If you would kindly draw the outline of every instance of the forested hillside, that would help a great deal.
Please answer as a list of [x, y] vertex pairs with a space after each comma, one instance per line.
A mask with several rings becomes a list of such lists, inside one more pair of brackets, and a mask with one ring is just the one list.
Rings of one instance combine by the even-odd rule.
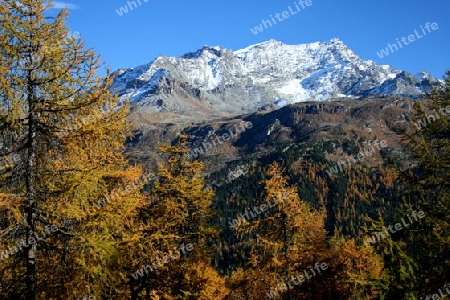
[[257, 112], [194, 122], [181, 116], [168, 120], [141, 119], [129, 101], [120, 98], [111, 87], [118, 73], [100, 76], [101, 58], [80, 39], [70, 34], [66, 25], [67, 11], [63, 9], [55, 18], [45, 14], [53, 3], [40, 0], [0, 1], [0, 299], [182, 299], [439, 299], [450, 291], [449, 179], [450, 157], [450, 76], [422, 99], [408, 99], [396, 96], [299, 103], [282, 107], [268, 106]]

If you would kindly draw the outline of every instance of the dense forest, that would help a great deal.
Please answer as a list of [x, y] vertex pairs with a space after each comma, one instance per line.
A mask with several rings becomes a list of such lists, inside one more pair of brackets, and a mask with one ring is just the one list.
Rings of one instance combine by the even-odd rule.
[[[125, 151], [125, 142], [133, 139], [133, 125], [128, 119], [130, 104], [122, 102], [110, 89], [113, 78], [109, 73], [103, 77], [97, 74], [102, 65], [98, 54], [86, 48], [82, 40], [71, 36], [66, 25], [67, 12], [63, 10], [53, 19], [44, 14], [51, 3], [40, 0], [0, 1], [0, 299], [343, 299], [437, 299], [446, 293], [450, 279], [449, 191], [450, 146], [449, 142], [450, 72], [444, 84], [416, 103], [410, 115], [411, 122], [398, 127], [411, 162], [407, 168], [402, 167], [383, 147], [382, 140], [365, 150], [350, 140], [292, 144], [289, 148], [249, 161], [247, 175], [227, 181], [227, 170], [205, 175], [203, 163], [189, 156], [189, 135], [182, 131], [173, 143], [159, 146], [162, 161], [156, 169], [148, 173], [142, 165], [128, 161]], [[341, 146], [350, 158], [378, 149], [385, 163], [372, 168], [357, 160], [339, 164], [326, 158], [325, 153], [332, 154]], [[422, 122], [418, 129], [412, 122]]]

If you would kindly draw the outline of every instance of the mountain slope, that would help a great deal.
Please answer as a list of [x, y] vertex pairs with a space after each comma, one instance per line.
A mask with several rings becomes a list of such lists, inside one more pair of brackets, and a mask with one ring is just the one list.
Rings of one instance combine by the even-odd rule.
[[[190, 147], [190, 155], [192, 159], [204, 160], [207, 173], [219, 171], [232, 162], [238, 162], [248, 160], [278, 152], [298, 144], [306, 143], [310, 145], [332, 141], [338, 147], [347, 140], [360, 145], [361, 141], [380, 140], [385, 140], [394, 154], [403, 157], [403, 148], [401, 140], [397, 134], [396, 125], [409, 123], [409, 112], [414, 101], [394, 96], [390, 96], [386, 98], [375, 98], [364, 101], [343, 99], [331, 102], [305, 102], [289, 105], [278, 110], [257, 112], [229, 118], [225, 118], [208, 121], [198, 124], [166, 124], [157, 122], [138, 130], [135, 139], [128, 144], [128, 152], [133, 161], [145, 164], [149, 170], [153, 170], [159, 159], [157, 147], [162, 143], [172, 143], [180, 132], [185, 132], [191, 136]], [[374, 156], [367, 159], [365, 163], [382, 163], [378, 156]], [[346, 159], [345, 155], [326, 157], [332, 160]], [[242, 126], [250, 121], [251, 126]]]
[[121, 97], [131, 99], [135, 105], [135, 111], [146, 114], [158, 112], [186, 115], [200, 115], [206, 117], [213, 115], [233, 115], [255, 111], [271, 106], [279, 107], [289, 104], [312, 100], [327, 100], [339, 97], [363, 97], [371, 95], [399, 95], [414, 98], [419, 97], [438, 81], [423, 71], [416, 76], [387, 65], [378, 65], [372, 61], [365, 61], [358, 56], [341, 41], [336, 38], [330, 41], [299, 45], [286, 45], [281, 42], [272, 40], [235, 51], [218, 47], [204, 47], [198, 51], [186, 54], [181, 57], [159, 57], [149, 64], [130, 69], [117, 71], [113, 87]]

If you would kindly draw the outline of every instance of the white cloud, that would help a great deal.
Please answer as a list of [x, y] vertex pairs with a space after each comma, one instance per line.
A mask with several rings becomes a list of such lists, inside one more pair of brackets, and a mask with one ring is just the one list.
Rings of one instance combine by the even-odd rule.
[[78, 9], [79, 7], [77, 5], [65, 2], [59, 1], [53, 1], [53, 5], [52, 9], [61, 9], [65, 8], [70, 9]]

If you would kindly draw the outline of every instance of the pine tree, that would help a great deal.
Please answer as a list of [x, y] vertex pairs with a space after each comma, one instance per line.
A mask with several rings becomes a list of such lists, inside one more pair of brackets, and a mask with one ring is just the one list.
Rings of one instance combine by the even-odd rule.
[[140, 167], [127, 167], [127, 162], [123, 155], [124, 143], [131, 130], [126, 118], [127, 105], [121, 105], [118, 98], [109, 91], [113, 78], [108, 75], [104, 78], [96, 75], [101, 66], [98, 55], [85, 48], [83, 41], [70, 35], [65, 23], [67, 12], [63, 9], [53, 20], [46, 12], [52, 5], [52, 1], [34, 0], [6, 0], [0, 2], [0, 156], [7, 159], [7, 164], [2, 164], [0, 185], [1, 231], [0, 252], [19, 244], [22, 250], [10, 252], [0, 263], [0, 295], [4, 298], [24, 297], [28, 299], [70, 298], [91, 295], [101, 298], [125, 277], [119, 266], [126, 262], [126, 248], [134, 248], [139, 239], [139, 225], [137, 215], [145, 202], [140, 193], [142, 171]]
[[[405, 202], [405, 209], [400, 212], [399, 216], [403, 217], [409, 214], [414, 210], [424, 212], [425, 217], [405, 231], [395, 246], [405, 253], [404, 260], [412, 260], [417, 266], [417, 271], [406, 288], [396, 287], [394, 296], [409, 294], [418, 297], [443, 288], [450, 280], [450, 237], [449, 233], [450, 225], [448, 216], [450, 212], [450, 106], [450, 70], [445, 75], [445, 82], [443, 86], [437, 87], [421, 101], [415, 102], [411, 115], [412, 125], [408, 128], [402, 128], [404, 138], [407, 142], [415, 161], [414, 167], [406, 169], [403, 174], [403, 178], [409, 186], [410, 193]], [[398, 271], [403, 269], [393, 264], [391, 276], [395, 278], [405, 276]], [[392, 258], [394, 263], [406, 265], [403, 261], [398, 262]]]

